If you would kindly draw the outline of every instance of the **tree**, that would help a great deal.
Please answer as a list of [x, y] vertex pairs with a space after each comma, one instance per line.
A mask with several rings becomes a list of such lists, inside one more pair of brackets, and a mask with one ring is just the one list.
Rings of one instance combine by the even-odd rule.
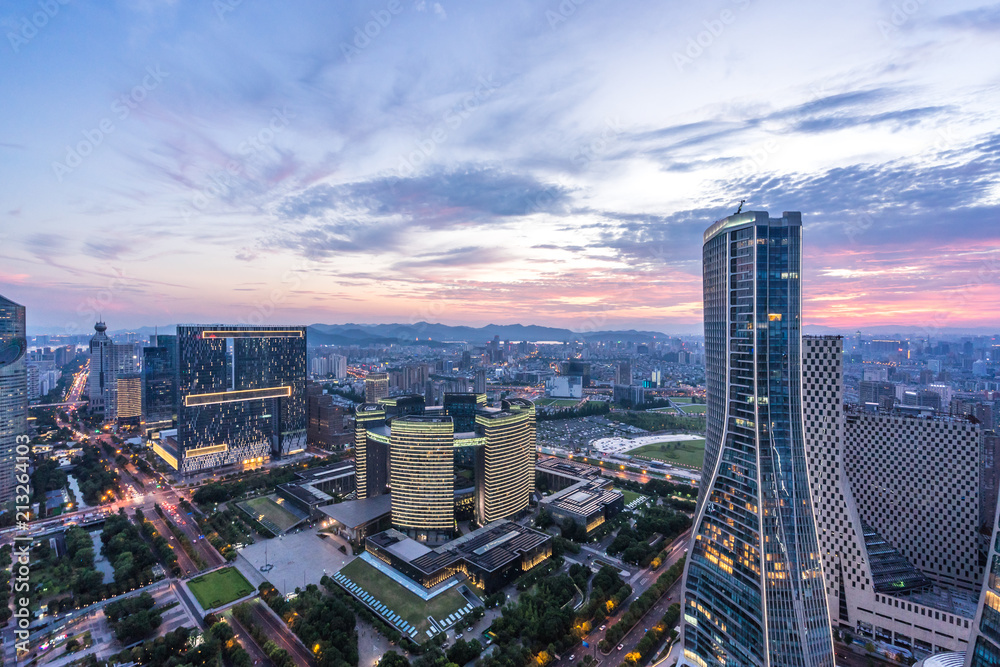
[[409, 661], [404, 657], [393, 651], [389, 651], [383, 655], [378, 664], [378, 667], [409, 667]]

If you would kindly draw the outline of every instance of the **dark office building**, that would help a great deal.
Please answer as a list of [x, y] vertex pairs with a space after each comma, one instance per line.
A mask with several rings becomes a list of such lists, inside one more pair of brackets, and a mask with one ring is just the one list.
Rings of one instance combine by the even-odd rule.
[[328, 394], [324, 394], [320, 385], [315, 383], [308, 383], [307, 391], [308, 444], [325, 449], [342, 449], [351, 445], [354, 439], [353, 420], [353, 404], [348, 400]]
[[877, 404], [884, 409], [891, 409], [896, 397], [895, 385], [889, 382], [869, 381], [861, 381], [859, 385], [859, 402], [862, 404]]
[[567, 360], [559, 363], [559, 376], [579, 376], [583, 378], [583, 388], [591, 387], [591, 363], [578, 360]]
[[257, 465], [270, 458], [302, 451], [306, 447], [307, 425], [305, 392], [306, 374], [306, 327], [217, 325], [213, 326], [178, 326], [178, 429], [176, 445], [178, 469], [186, 474], [232, 464]]
[[27, 435], [27, 408], [28, 400], [25, 355], [27, 349], [24, 307], [0, 296], [0, 503], [13, 500], [15, 493], [14, 466], [18, 439]]
[[410, 394], [400, 396], [383, 398], [378, 403], [383, 406], [387, 419], [404, 416], [413, 415], [424, 415], [426, 403], [424, 396], [417, 394]]
[[147, 432], [157, 430], [172, 428], [176, 420], [177, 406], [177, 335], [159, 335], [151, 338], [155, 338], [155, 346], [143, 348], [143, 365], [142, 410]]
[[453, 419], [455, 433], [464, 433], [476, 431], [476, 413], [477, 409], [486, 405], [486, 395], [468, 392], [464, 393], [454, 393], [448, 392], [444, 394], [443, 404], [445, 413]]

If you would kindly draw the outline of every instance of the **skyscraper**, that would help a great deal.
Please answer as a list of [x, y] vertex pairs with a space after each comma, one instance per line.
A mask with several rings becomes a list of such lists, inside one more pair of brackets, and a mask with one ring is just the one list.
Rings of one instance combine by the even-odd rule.
[[281, 456], [301, 451], [306, 447], [307, 423], [305, 400], [306, 366], [306, 327], [252, 326], [178, 326], [178, 389], [179, 405], [176, 462], [184, 474], [226, 465], [261, 463], [272, 455]]
[[169, 428], [174, 424], [177, 411], [177, 335], [156, 335], [153, 346], [143, 348], [143, 414], [147, 431]]
[[95, 333], [90, 342], [90, 363], [88, 379], [88, 392], [91, 410], [104, 416], [106, 421], [114, 421], [117, 417], [117, 400], [118, 378], [124, 375], [134, 375], [140, 371], [140, 362], [135, 343], [115, 344], [106, 333], [107, 325], [103, 322], [96, 322]]
[[801, 214], [787, 211], [781, 218], [770, 218], [766, 212], [747, 212], [719, 220], [705, 232], [703, 256], [707, 405], [706, 451], [692, 544], [685, 570], [683, 618], [683, 664], [706, 666], [833, 667], [834, 659], [822, 569], [806, 469], [801, 412]]
[[389, 393], [389, 379], [387, 373], [370, 373], [365, 379], [365, 401], [368, 403], [376, 403], [381, 399], [387, 397]]
[[0, 503], [14, 499], [14, 462], [18, 438], [27, 435], [27, 380], [26, 365], [24, 357], [27, 349], [25, 322], [25, 308], [5, 298], [0, 295]]
[[445, 541], [436, 534], [450, 536], [454, 530], [455, 514], [454, 491], [454, 425], [451, 417], [407, 415], [393, 420], [391, 426], [390, 465], [390, 482], [392, 489], [391, 511], [393, 525], [404, 530], [412, 531], [415, 537], [431, 541]]

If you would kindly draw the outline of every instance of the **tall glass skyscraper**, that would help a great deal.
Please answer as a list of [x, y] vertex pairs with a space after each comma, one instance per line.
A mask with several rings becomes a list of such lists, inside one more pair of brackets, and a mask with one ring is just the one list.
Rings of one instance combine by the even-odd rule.
[[25, 308], [0, 295], [0, 504], [14, 499], [14, 463], [18, 437], [27, 435], [27, 373], [25, 361], [26, 346]]
[[305, 402], [306, 360], [306, 327], [220, 325], [214, 326], [179, 325], [177, 329], [178, 450], [175, 456], [180, 470], [186, 474], [231, 464], [257, 465], [273, 455], [277, 457], [302, 451], [306, 445], [307, 424]]
[[801, 214], [787, 211], [781, 218], [770, 218], [766, 212], [746, 212], [717, 221], [704, 234], [703, 258], [707, 404], [706, 450], [693, 540], [685, 570], [683, 632], [684, 664], [701, 666], [834, 667], [831, 631], [804, 452], [801, 404]]

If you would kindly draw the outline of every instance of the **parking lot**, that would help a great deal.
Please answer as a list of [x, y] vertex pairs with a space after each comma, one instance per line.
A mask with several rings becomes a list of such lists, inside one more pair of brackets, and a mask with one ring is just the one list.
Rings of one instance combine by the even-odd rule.
[[595, 440], [610, 438], [646, 434], [644, 430], [597, 416], [579, 418], [537, 422], [537, 437], [539, 445], [547, 447], [557, 447], [566, 448], [587, 447]]

